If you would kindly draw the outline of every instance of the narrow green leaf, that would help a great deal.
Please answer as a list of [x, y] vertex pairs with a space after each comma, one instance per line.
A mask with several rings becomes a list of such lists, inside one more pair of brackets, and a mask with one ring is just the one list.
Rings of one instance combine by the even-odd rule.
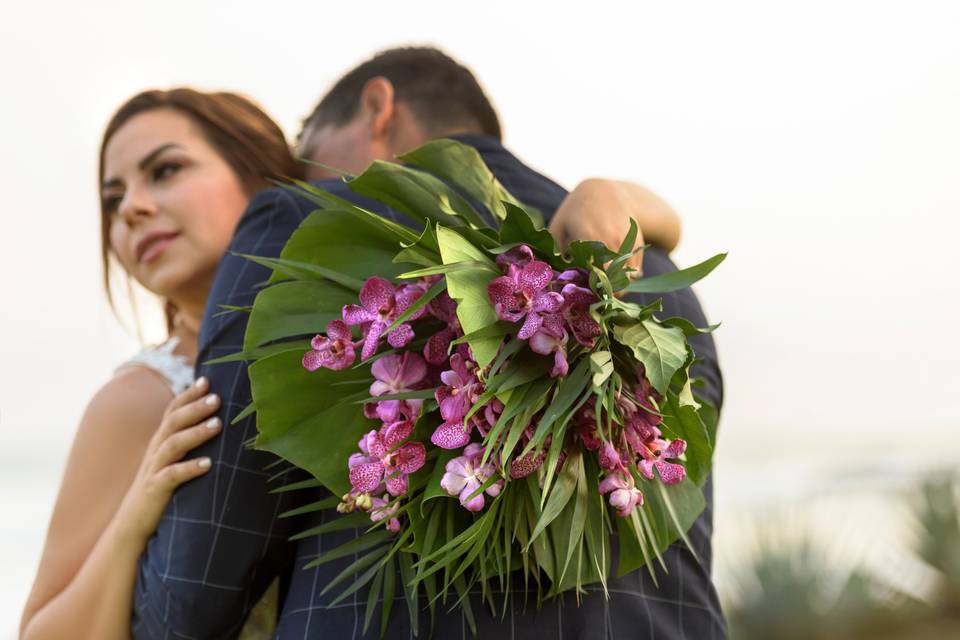
[[555, 483], [553, 489], [547, 497], [543, 511], [540, 515], [536, 526], [530, 537], [534, 541], [558, 515], [570, 500], [574, 492], [578, 477], [578, 470], [582, 470], [582, 461], [580, 449], [574, 449], [567, 459]]
[[721, 263], [722, 263], [728, 254], [721, 253], [697, 265], [681, 270], [661, 275], [637, 279], [623, 290], [629, 293], [667, 293], [687, 288], [707, 275]]
[[308, 513], [334, 508], [340, 503], [340, 499], [334, 495], [329, 497], [282, 513], [277, 516], [281, 518], [291, 517]]
[[254, 256], [248, 254], [230, 253], [235, 256], [242, 257], [294, 279], [330, 280], [354, 291], [359, 292], [363, 285], [363, 281], [335, 270], [309, 263], [292, 260]]
[[409, 307], [395, 319], [395, 320], [387, 329], [384, 333], [384, 335], [388, 334], [401, 324], [405, 322], [417, 312], [424, 307], [446, 289], [446, 280], [440, 280], [435, 283]]

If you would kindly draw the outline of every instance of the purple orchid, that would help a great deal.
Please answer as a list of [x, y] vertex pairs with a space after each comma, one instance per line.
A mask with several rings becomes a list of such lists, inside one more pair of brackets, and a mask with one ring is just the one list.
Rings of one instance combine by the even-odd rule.
[[564, 303], [562, 310], [563, 315], [575, 338], [581, 345], [592, 348], [597, 338], [602, 333], [601, 326], [590, 316], [590, 306], [598, 301], [597, 296], [589, 289], [572, 284], [568, 284], [563, 287], [562, 292]]
[[569, 367], [566, 357], [566, 346], [568, 339], [567, 333], [559, 318], [556, 314], [544, 314], [542, 318], [542, 323], [538, 330], [530, 337], [529, 343], [532, 350], [543, 355], [554, 354], [554, 365], [550, 372], [551, 377], [563, 377], [567, 375]]
[[516, 264], [509, 265], [507, 275], [496, 278], [488, 286], [488, 295], [495, 308], [498, 317], [509, 322], [517, 322], [525, 318], [524, 322], [517, 335], [521, 339], [526, 340], [536, 333], [543, 323], [542, 314], [550, 314], [558, 312], [563, 306], [563, 297], [558, 293], [547, 290], [553, 276], [553, 271], [547, 263], [533, 259], [521, 268]]
[[[346, 305], [343, 309], [343, 319], [349, 325], [360, 325], [364, 333], [364, 340], [361, 356], [362, 360], [366, 360], [375, 354], [384, 331], [424, 293], [421, 285], [403, 285], [397, 288], [384, 278], [373, 276], [364, 283], [359, 295], [361, 305]], [[394, 329], [387, 337], [389, 344], [397, 349], [407, 345], [414, 337], [413, 329], [408, 322], [404, 322]], [[417, 320], [426, 311], [421, 308], [408, 319]]]
[[507, 251], [498, 255], [496, 261], [497, 265], [508, 268], [513, 264], [521, 268], [535, 259], [532, 249], [527, 245], [520, 245], [510, 249]]
[[442, 365], [447, 361], [449, 348], [452, 341], [463, 334], [456, 312], [457, 306], [455, 302], [445, 290], [427, 305], [428, 312], [436, 318], [446, 323], [446, 327], [429, 338], [424, 348], [424, 357], [431, 365]]
[[327, 324], [327, 335], [316, 335], [311, 342], [311, 350], [303, 355], [302, 366], [311, 372], [323, 367], [335, 370], [342, 370], [352, 365], [355, 359], [355, 353], [352, 333], [348, 326], [341, 320], [333, 320]]
[[543, 452], [538, 453], [531, 451], [524, 456], [511, 461], [510, 472], [511, 479], [517, 479], [525, 477], [535, 472], [541, 467], [545, 457]]
[[612, 443], [608, 442], [601, 446], [598, 456], [598, 461], [601, 468], [608, 471], [614, 470], [619, 468], [622, 466], [621, 457], [619, 453]]
[[407, 476], [421, 468], [425, 464], [426, 452], [424, 445], [419, 442], [410, 442], [399, 445], [412, 432], [413, 426], [412, 422], [405, 421], [382, 426], [380, 431], [373, 430], [364, 435], [358, 443], [363, 454], [352, 454], [349, 460], [349, 477], [354, 493], [375, 493], [385, 480], [386, 489], [393, 497], [405, 494], [408, 485]]
[[609, 504], [616, 509], [618, 517], [628, 517], [635, 508], [643, 505], [643, 495], [636, 487], [632, 476], [619, 471], [615, 471], [608, 474], [599, 484], [599, 493], [604, 494], [609, 493]]
[[389, 519], [385, 528], [395, 533], [399, 532], [401, 528], [399, 519], [394, 516], [399, 506], [398, 502], [394, 501], [391, 505], [388, 493], [380, 497], [372, 497], [370, 509], [369, 507], [370, 518], [372, 522], [379, 522], [385, 519]]
[[650, 480], [654, 478], [653, 470], [654, 466], [659, 473], [662, 482], [667, 485], [672, 485], [683, 481], [686, 475], [685, 468], [680, 464], [668, 462], [666, 460], [679, 458], [684, 452], [687, 446], [685, 441], [681, 439], [675, 439], [668, 444], [667, 441], [657, 438], [640, 451], [642, 459], [638, 465], [639, 472]]
[[[371, 367], [371, 371], [376, 380], [371, 385], [369, 391], [371, 396], [393, 395], [415, 390], [427, 375], [427, 365], [417, 353], [405, 352], [401, 354], [389, 354], [375, 361]], [[396, 422], [402, 416], [407, 420], [414, 420], [418, 417], [423, 403], [422, 399], [395, 400], [397, 399], [369, 403], [364, 407], [365, 415], [369, 418], [377, 418], [386, 423]]]
[[483, 391], [482, 385], [478, 382], [476, 374], [476, 363], [466, 359], [459, 353], [455, 353], [450, 358], [451, 369], [441, 373], [441, 380], [443, 384], [435, 391], [435, 396], [440, 408], [441, 415], [445, 421], [457, 420], [463, 418], [476, 400]]
[[464, 449], [463, 455], [449, 460], [445, 466], [446, 471], [441, 480], [440, 485], [451, 496], [459, 494], [460, 503], [468, 510], [474, 512], [482, 510], [484, 506], [484, 492], [491, 497], [496, 497], [500, 492], [503, 486], [503, 479], [496, 481], [475, 496], [470, 498], [496, 471], [495, 465], [491, 462], [481, 465], [484, 450], [481, 444], [473, 443]]

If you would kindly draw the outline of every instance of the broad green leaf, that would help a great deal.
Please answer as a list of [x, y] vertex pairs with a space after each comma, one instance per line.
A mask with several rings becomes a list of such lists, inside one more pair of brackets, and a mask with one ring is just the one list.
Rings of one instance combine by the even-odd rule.
[[[465, 335], [475, 332], [499, 321], [487, 293], [487, 286], [493, 279], [490, 270], [483, 268], [461, 270], [447, 274], [447, 289], [450, 296], [458, 302], [457, 315]], [[437, 234], [441, 255], [445, 264], [469, 261], [486, 262], [491, 269], [496, 269], [488, 257], [454, 230], [443, 227], [437, 227]], [[495, 358], [500, 342], [500, 338], [482, 338], [470, 343], [476, 361], [481, 368], [485, 367]]]
[[[281, 259], [314, 265], [340, 273], [361, 283], [374, 274], [391, 280], [399, 273], [408, 270], [408, 266], [394, 262], [403, 237], [382, 224], [386, 219], [370, 214], [373, 218], [362, 217], [354, 211], [336, 210], [314, 212], [304, 220], [287, 242], [280, 255]], [[360, 287], [348, 287], [358, 291]], [[410, 236], [417, 238], [411, 231]]]
[[675, 327], [681, 329], [686, 337], [689, 337], [701, 334], [710, 333], [720, 327], [720, 323], [714, 324], [704, 328], [696, 327], [692, 322], [682, 317], [676, 316], [659, 320], [665, 326]]
[[547, 261], [555, 268], [563, 270], [567, 265], [557, 253], [554, 239], [550, 232], [541, 226], [537, 226], [534, 221], [525, 210], [515, 205], [505, 204], [506, 217], [500, 229], [500, 244], [505, 245], [512, 245], [525, 244], [530, 246], [541, 260]]
[[249, 350], [275, 340], [288, 337], [324, 333], [328, 322], [341, 318], [343, 306], [357, 303], [357, 293], [320, 281], [294, 281], [278, 283], [259, 292], [248, 323], [244, 339], [244, 349]]
[[623, 290], [629, 293], [667, 293], [687, 288], [707, 275], [726, 258], [727, 253], [721, 253], [699, 264], [689, 268], [661, 275], [637, 279]]
[[425, 169], [458, 189], [486, 207], [496, 217], [502, 220], [505, 216], [503, 201], [519, 205], [518, 201], [502, 186], [485, 164], [478, 151], [471, 146], [449, 139], [437, 139], [399, 157], [399, 160]]
[[682, 331], [674, 327], [665, 327], [653, 320], [644, 320], [628, 324], [615, 324], [613, 328], [616, 340], [631, 349], [638, 360], [644, 364], [647, 378], [657, 391], [664, 394], [674, 374], [685, 364], [687, 357], [687, 345]]
[[438, 265], [442, 262], [437, 243], [435, 234], [433, 230], [433, 225], [427, 224], [419, 237], [415, 242], [409, 243], [404, 243], [401, 250], [394, 258], [394, 262], [400, 263], [404, 262], [421, 265], [427, 267]]
[[[680, 533], [688, 531], [706, 506], [702, 491], [689, 477], [680, 483], [666, 486], [657, 478], [651, 481], [644, 479], [638, 482], [638, 486], [643, 492], [645, 499], [644, 509], [652, 523], [656, 539], [650, 542], [660, 552], [665, 551], [669, 545], [681, 538]], [[662, 489], [653, 486], [654, 483], [661, 485]], [[669, 506], [664, 502], [669, 499]]]
[[586, 269], [593, 267], [601, 267], [605, 264], [617, 258], [617, 253], [613, 251], [601, 242], [592, 240], [586, 241], [577, 240], [570, 243], [566, 249], [565, 254], [572, 265]]
[[465, 223], [480, 227], [487, 225], [467, 201], [436, 177], [424, 172], [397, 164], [376, 160], [362, 174], [348, 183], [349, 188], [356, 193], [378, 200], [420, 222], [435, 222], [448, 226], [459, 226]]
[[[362, 409], [345, 398], [356, 392], [364, 392], [369, 385], [370, 373], [366, 368], [335, 371], [323, 369], [308, 373], [301, 365], [302, 353], [284, 352], [257, 361], [248, 368], [253, 399], [257, 407], [257, 425], [259, 433], [255, 446], [260, 449], [271, 451], [312, 474], [336, 495], [344, 495], [349, 489], [347, 462], [349, 455], [357, 450], [357, 442], [364, 433], [375, 426], [373, 422], [363, 417]], [[346, 385], [330, 386], [334, 382], [346, 382]], [[319, 439], [325, 446], [315, 446]]]
[[614, 368], [611, 353], [606, 350], [601, 350], [590, 354], [590, 366], [592, 374], [592, 385], [598, 392], [600, 388], [613, 372]]
[[711, 467], [713, 448], [712, 437], [694, 407], [680, 404], [679, 397], [672, 392], [667, 395], [663, 408], [663, 425], [665, 430], [676, 438], [681, 438], [687, 442], [684, 465], [687, 473], [691, 480], [699, 486], [703, 484]]

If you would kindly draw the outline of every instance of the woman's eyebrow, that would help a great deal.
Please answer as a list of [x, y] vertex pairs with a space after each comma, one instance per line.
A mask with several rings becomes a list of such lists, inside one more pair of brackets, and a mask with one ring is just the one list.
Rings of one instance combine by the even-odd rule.
[[[167, 143], [159, 146], [143, 157], [137, 164], [138, 169], [142, 171], [160, 154], [169, 149], [183, 146], [176, 143]], [[119, 186], [123, 182], [118, 178], [112, 178], [102, 182], [101, 189], [107, 189], [112, 187]]]

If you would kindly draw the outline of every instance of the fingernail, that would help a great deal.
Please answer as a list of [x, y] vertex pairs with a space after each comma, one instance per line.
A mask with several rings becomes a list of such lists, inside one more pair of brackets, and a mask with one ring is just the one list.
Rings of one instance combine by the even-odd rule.
[[211, 466], [211, 459], [207, 457], [203, 457], [205, 458], [200, 458], [197, 463], [198, 467], [203, 468], [207, 468]]
[[210, 394], [204, 399], [204, 404], [208, 406], [215, 406], [218, 401], [218, 396], [215, 394]]
[[195, 386], [198, 388], [205, 386], [207, 383], [207, 379], [204, 377], [199, 377], [195, 382]]
[[218, 417], [213, 417], [206, 422], [205, 425], [208, 429], [217, 429], [220, 425], [220, 421]]

